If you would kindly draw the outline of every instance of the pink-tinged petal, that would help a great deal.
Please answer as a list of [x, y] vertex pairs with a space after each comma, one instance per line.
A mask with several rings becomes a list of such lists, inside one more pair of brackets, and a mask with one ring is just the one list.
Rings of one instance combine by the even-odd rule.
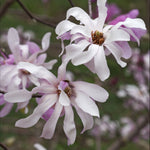
[[5, 117], [8, 113], [9, 115], [9, 113], [11, 110], [13, 106], [14, 105], [10, 103], [6, 103], [4, 107], [1, 109], [0, 114], [0, 118]]
[[28, 78], [30, 81], [32, 83], [37, 86], [40, 86], [40, 82], [38, 78], [32, 75], [29, 75]]
[[35, 62], [39, 65], [43, 64], [45, 62], [47, 55], [46, 53], [42, 54], [37, 57], [37, 62]]
[[73, 82], [73, 86], [77, 89], [83, 92], [89, 96], [93, 99], [99, 102], [105, 102], [108, 98], [109, 95], [107, 91], [103, 88], [95, 84], [85, 82], [81, 81], [75, 81], [77, 82]]
[[107, 13], [106, 0], [97, 0], [98, 14], [98, 24], [100, 27], [99, 26], [100, 30], [101, 32], [104, 25], [105, 19], [106, 21]]
[[55, 31], [58, 36], [58, 37], [56, 38], [60, 38], [59, 35], [60, 36], [69, 31], [75, 26], [77, 25], [67, 20], [63, 20], [65, 21], [61, 21], [56, 27]]
[[106, 45], [106, 46], [113, 55], [115, 58], [117, 62], [121, 67], [125, 67], [126, 66], [126, 62], [123, 62], [121, 59], [122, 55], [122, 51], [121, 53], [120, 49], [117, 48], [117, 45], [116, 47], [114, 42], [113, 44]]
[[21, 110], [19, 109], [25, 108], [26, 109], [29, 102], [30, 101], [26, 101], [26, 102], [19, 103], [18, 102], [16, 111]]
[[37, 66], [33, 64], [26, 62], [20, 62], [17, 67], [19, 68], [17, 69], [23, 69], [29, 72], [34, 76], [38, 78], [40, 78], [48, 80], [49, 82], [53, 82], [57, 79], [56, 78], [53, 74], [54, 73], [52, 73], [45, 68], [41, 66]]
[[142, 19], [138, 18], [135, 19], [127, 18], [124, 22], [120, 22], [115, 25], [114, 27], [119, 27], [123, 25], [126, 27], [131, 28], [137, 28], [141, 29], [146, 30], [146, 27], [144, 21]]
[[32, 42], [27, 42], [27, 44], [29, 48], [29, 52], [32, 54], [37, 52], [40, 51], [40, 48], [36, 43]]
[[[83, 36], [82, 34], [75, 34], [71, 36], [71, 43], [76, 40], [84, 37]], [[78, 41], [78, 43], [79, 43], [79, 42]]]
[[8, 32], [8, 44], [12, 52], [13, 53], [17, 52], [15, 50], [17, 45], [19, 45], [20, 41], [18, 33], [16, 29], [14, 28], [10, 28]]
[[27, 81], [28, 83], [27, 76], [26, 75], [22, 75], [21, 77], [22, 87], [24, 90], [27, 86]]
[[140, 44], [140, 40], [139, 39], [132, 30], [132, 29], [125, 28], [122, 30], [124, 30], [130, 34], [131, 35], [131, 39], [133, 39], [138, 43], [138, 47]]
[[91, 72], [96, 73], [95, 70], [94, 57], [92, 60], [87, 63], [84, 64]]
[[59, 96], [59, 100], [58, 100], [61, 105], [65, 106], [69, 106], [70, 104], [70, 100], [66, 93], [62, 90], [61, 91], [61, 92]]
[[30, 100], [32, 96], [32, 93], [28, 91], [25, 89], [20, 89], [22, 90], [17, 90], [10, 92], [9, 92], [5, 94], [4, 95], [4, 99], [9, 102], [12, 103], [24, 102]]
[[118, 29], [113, 30], [113, 28], [111, 31], [106, 33], [106, 39], [104, 43], [105, 44], [112, 43], [110, 42], [117, 41], [130, 41], [130, 35], [126, 32], [124, 30]]
[[76, 98], [74, 99], [77, 106], [83, 110], [85, 112], [93, 116], [95, 116], [99, 117], [99, 111], [97, 106], [93, 100], [86, 94], [82, 92], [78, 91], [76, 91]]
[[53, 86], [48, 85], [46, 86], [47, 85], [43, 86], [36, 87], [32, 89], [32, 93], [35, 93], [33, 94], [38, 93], [42, 93], [49, 94], [47, 93], [51, 94], [56, 93], [57, 89]]
[[75, 66], [87, 63], [88, 62], [95, 56], [99, 48], [99, 46], [95, 44], [91, 44], [88, 49], [88, 50], [83, 52], [72, 59], [72, 62]]
[[129, 12], [129, 13], [122, 15], [119, 16], [113, 20], [109, 22], [109, 24], [114, 25], [118, 23], [119, 22], [125, 21], [127, 18], [132, 18], [132, 19], [137, 17], [139, 13], [140, 12], [136, 9], [134, 9]]
[[132, 53], [132, 51], [128, 43], [129, 42], [123, 42], [119, 41], [121, 42], [117, 42], [115, 43], [119, 46], [119, 50], [120, 49], [122, 53], [122, 57], [126, 59], [129, 59], [131, 57]]
[[107, 79], [109, 77], [110, 73], [107, 63], [106, 58], [104, 51], [104, 50], [103, 46], [99, 46], [99, 49], [97, 54], [95, 55], [94, 60], [95, 67], [95, 71], [100, 79], [103, 81]]
[[65, 108], [64, 106], [65, 114], [64, 123], [63, 128], [66, 135], [68, 139], [68, 145], [70, 145], [74, 143], [76, 138], [76, 129], [74, 119], [74, 114], [71, 106], [66, 106]]
[[44, 67], [50, 70], [54, 67], [53, 66], [57, 63], [57, 60], [55, 59], [52, 60], [43, 64]]
[[65, 40], [70, 40], [72, 36], [70, 33], [70, 31], [69, 31], [65, 33], [58, 37], [60, 38], [60, 39], [64, 41]]
[[82, 131], [80, 132], [83, 133], [87, 130], [91, 129], [92, 128], [94, 123], [93, 122], [93, 117], [87, 113], [86, 113], [79, 108], [78, 106], [74, 105], [77, 112], [82, 122], [84, 127]]
[[66, 75], [66, 67], [69, 61], [70, 60], [62, 60], [62, 64], [59, 66], [58, 71], [58, 80], [60, 81], [65, 79]]
[[73, 58], [81, 53], [82, 53], [82, 52], [86, 47], [87, 49], [87, 47], [90, 43], [86, 40], [82, 40], [80, 41], [76, 44], [71, 44], [67, 46], [66, 47], [66, 53], [65, 58], [69, 60]]
[[27, 128], [31, 127], [36, 124], [44, 113], [51, 107], [55, 104], [57, 99], [57, 95], [55, 94], [53, 95], [47, 95], [42, 97], [42, 102], [39, 104], [38, 105], [34, 110], [32, 114], [26, 118], [18, 120], [15, 125], [17, 127]]
[[25, 60], [26, 60], [29, 55], [29, 49], [28, 45], [19, 45], [20, 53], [22, 54], [20, 54], [22, 59]]
[[50, 39], [51, 33], [49, 32], [47, 33], [46, 33], [42, 39], [42, 44], [41, 42], [42, 46], [42, 50], [45, 51], [49, 48], [50, 43]]
[[91, 19], [87, 13], [82, 9], [78, 7], [72, 7], [74, 8], [70, 8], [67, 12], [66, 19], [69, 19], [70, 15], [71, 16], [75, 17], [75, 19], [80, 21], [80, 23], [86, 25], [87, 26], [91, 26]]
[[106, 4], [107, 9], [108, 8], [106, 22], [107, 22], [111, 20], [112, 20], [113, 17], [121, 13], [120, 7], [119, 9], [118, 6], [116, 4], [110, 3], [112, 4]]
[[51, 139], [52, 138], [55, 131], [56, 125], [62, 111], [63, 107], [59, 102], [57, 103], [56, 103], [54, 112], [53, 113], [49, 120], [48, 120], [44, 126], [41, 137], [45, 138], [46, 139]]

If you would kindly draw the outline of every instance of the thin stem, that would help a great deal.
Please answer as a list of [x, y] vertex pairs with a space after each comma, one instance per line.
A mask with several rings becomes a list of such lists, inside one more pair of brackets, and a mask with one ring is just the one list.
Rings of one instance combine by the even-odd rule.
[[5, 146], [1, 143], [0, 142], [0, 147], [4, 148], [2, 149], [4, 150], [8, 150], [6, 146]]
[[8, 9], [15, 1], [16, 0], [7, 0], [5, 4], [0, 8], [0, 17], [1, 19], [3, 15], [4, 16]]
[[56, 25], [46, 22], [37, 17], [33, 15], [32, 14], [23, 4], [20, 0], [16, 0], [21, 7], [25, 12], [32, 20], [36, 22], [36, 21], [40, 23], [51, 27], [54, 28], [56, 27]]
[[72, 1], [73, 0], [68, 0], [71, 6], [74, 7], [74, 5]]
[[92, 17], [92, 7], [91, 0], [88, 0], [88, 4], [89, 12], [90, 17]]

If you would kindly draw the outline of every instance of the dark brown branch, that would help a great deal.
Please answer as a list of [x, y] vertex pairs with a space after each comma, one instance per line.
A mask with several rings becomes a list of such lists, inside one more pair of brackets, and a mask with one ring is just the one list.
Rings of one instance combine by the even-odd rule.
[[0, 18], [1, 20], [2, 16], [4, 16], [8, 9], [14, 2], [16, 0], [7, 0], [5, 4], [0, 8]]
[[0, 142], [0, 147], [4, 149], [2, 150], [8, 150], [6, 146], [5, 146], [1, 143]]
[[72, 1], [73, 0], [68, 0], [71, 6], [74, 7], [74, 5]]
[[32, 14], [23, 4], [20, 0], [16, 0], [21, 7], [30, 18], [34, 21], [36, 21], [40, 23], [51, 27], [54, 28], [57, 26], [48, 22], [46, 22], [37, 17], [33, 15]]
[[121, 137], [111, 145], [108, 149], [109, 150], [119, 150], [121, 147], [127, 145], [125, 144], [129, 144], [127, 143], [131, 141], [138, 135], [139, 135], [139, 133], [143, 127], [144, 128], [149, 122], [148, 117], [145, 117], [141, 122], [137, 123], [137, 125], [135, 129], [133, 130], [132, 131], [128, 136], [128, 137], [125, 138]]

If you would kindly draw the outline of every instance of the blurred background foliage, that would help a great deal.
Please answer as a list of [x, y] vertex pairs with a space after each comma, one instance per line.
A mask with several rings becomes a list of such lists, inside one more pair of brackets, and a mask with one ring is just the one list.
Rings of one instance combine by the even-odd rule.
[[[94, 138], [87, 132], [83, 134], [80, 134], [82, 128], [82, 124], [79, 118], [76, 113], [75, 119], [77, 130], [77, 137], [76, 141], [74, 145], [68, 147], [66, 138], [62, 128], [63, 118], [59, 120], [55, 134], [52, 140], [41, 139], [40, 136], [44, 122], [42, 118], [37, 125], [29, 129], [22, 129], [14, 127], [15, 121], [26, 116], [20, 111], [16, 113], [14, 108], [10, 114], [4, 118], [0, 118], [0, 142], [5, 143], [8, 147], [9, 150], [34, 150], [33, 144], [38, 142], [42, 144], [49, 150], [96, 150], [96, 143]], [[76, 67], [69, 63], [68, 70], [73, 71], [76, 80], [81, 80], [99, 84], [103, 86], [110, 94], [109, 98], [106, 102], [102, 104], [98, 104], [100, 111], [100, 115], [103, 116], [103, 114], [108, 114], [112, 120], [117, 120], [123, 116], [130, 116], [134, 117], [139, 116], [131, 110], [123, 108], [123, 100], [116, 96], [116, 92], [119, 88], [120, 85], [127, 83], [132, 83], [136, 84], [132, 76], [129, 76], [126, 72], [126, 68], [121, 68], [111, 56], [107, 60], [110, 68], [111, 74], [110, 78], [103, 83], [100, 82], [97, 76], [92, 74], [86, 67], [82, 66]], [[26, 14], [20, 7], [17, 2], [14, 2], [3, 17], [0, 20], [0, 35], [7, 31], [11, 26], [16, 28], [20, 26], [24, 29], [22, 30], [25, 31], [32, 30], [35, 35], [35, 41], [40, 44], [42, 36], [47, 32], [52, 32], [51, 40], [51, 44], [49, 50], [47, 51], [48, 55], [48, 59], [57, 58], [61, 50], [60, 41], [56, 39], [56, 35], [53, 28], [47, 26], [31, 20]], [[30, 12], [36, 16], [38, 16], [48, 22], [56, 24], [65, 18], [66, 12], [71, 6], [67, 0], [50, 0], [46, 3], [43, 3], [42, 0], [22, 0], [22, 2]], [[146, 23], [149, 30], [149, 23], [148, 0], [108, 0], [108, 3], [114, 3], [118, 5], [122, 12], [122, 14], [127, 13], [133, 9], [138, 9], [140, 13], [138, 17], [142, 18]], [[72, 0], [75, 6], [79, 6], [88, 12], [88, 4], [87, 0]], [[142, 38], [140, 48], [143, 53], [147, 52], [149, 48], [149, 42], [147, 38]], [[131, 142], [126, 146], [120, 149], [122, 150], [141, 150], [140, 146]], [[111, 144], [111, 143], [117, 139], [113, 139], [109, 140], [102, 140], [101, 144], [102, 150], [106, 150]], [[54, 66], [53, 72], [57, 74], [57, 68], [60, 64], [60, 60], [59, 63]], [[6, 0], [0, 0], [0, 5], [1, 7], [5, 4]], [[35, 106], [34, 100], [28, 107], [32, 108]], [[137, 47], [136, 43], [131, 43], [132, 47]], [[0, 48], [4, 47], [1, 43]], [[31, 113], [32, 109], [31, 108], [30, 113]]]

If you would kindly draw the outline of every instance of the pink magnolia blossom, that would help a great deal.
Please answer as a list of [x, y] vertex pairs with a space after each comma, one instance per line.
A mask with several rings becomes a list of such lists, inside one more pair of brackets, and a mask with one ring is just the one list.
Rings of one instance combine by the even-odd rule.
[[[17, 110], [27, 106], [28, 102], [23, 102], [27, 99], [30, 100], [32, 93], [25, 89], [29, 87], [29, 85], [32, 83], [36, 85], [39, 85], [38, 77], [37, 77], [39, 73], [35, 71], [32, 67], [34, 73], [32, 74], [27, 71], [24, 69], [20, 68], [20, 62], [28, 62], [37, 65], [40, 69], [40, 66], [43, 66], [48, 69], [52, 69], [53, 66], [56, 62], [56, 60], [52, 60], [47, 63], [45, 63], [46, 57], [48, 56], [44, 52], [48, 49], [49, 45], [50, 33], [45, 34], [42, 40], [42, 50], [40, 49], [38, 45], [32, 42], [28, 42], [25, 44], [20, 44], [20, 41], [18, 33], [16, 29], [12, 28], [10, 28], [8, 32], [8, 44], [12, 53], [8, 59], [4, 54], [3, 57], [2, 62], [0, 68], [1, 75], [0, 76], [0, 85], [1, 91], [6, 92], [5, 96], [3, 98], [7, 97], [7, 101], [5, 107], [0, 111], [4, 112], [8, 112], [8, 108], [4, 109], [7, 105], [11, 105], [12, 107], [12, 104], [7, 104], [15, 102], [19, 104], [18, 105]], [[16, 100], [12, 101], [11, 98], [12, 97], [16, 98]], [[41, 75], [43, 69], [41, 69]], [[22, 101], [18, 100], [21, 99]]]
[[[95, 101], [101, 102], [105, 102], [108, 97], [108, 93], [101, 87], [97, 85], [91, 83], [87, 83], [82, 81], [69, 81], [67, 77], [66, 76], [66, 67], [67, 63], [68, 62], [64, 61], [58, 70], [58, 77], [56, 78], [53, 74], [49, 73], [49, 76], [47, 73], [47, 77], [44, 73], [45, 79], [44, 81], [43, 79], [43, 75], [41, 75], [41, 79], [40, 86], [33, 88], [32, 93], [38, 93], [42, 95], [42, 97], [38, 100], [38, 104], [31, 115], [24, 119], [21, 119], [16, 122], [16, 126], [26, 128], [30, 127], [34, 125], [38, 122], [40, 118], [45, 118], [46, 122], [43, 129], [41, 137], [43, 137], [47, 139], [51, 139], [53, 136], [57, 122], [59, 118], [59, 117], [64, 116], [64, 123], [63, 128], [66, 135], [68, 139], [68, 144], [73, 144], [76, 138], [76, 129], [74, 121], [74, 115], [73, 111], [72, 106], [76, 109], [77, 113], [81, 119], [84, 127], [81, 133], [93, 127], [93, 117], [91, 116], [95, 116], [99, 117], [99, 111]], [[29, 68], [38, 68], [34, 65], [27, 62], [23, 62], [19, 64], [23, 67], [23, 68], [32, 73], [32, 69]], [[47, 111], [51, 111], [48, 114]]]
[[[116, 60], [118, 64], [122, 67], [126, 67], [126, 62], [122, 61], [122, 57], [123, 58], [127, 59], [131, 57], [131, 49], [127, 42], [130, 41], [130, 36], [134, 37], [139, 44], [139, 38], [134, 34], [133, 29], [139, 29], [146, 30], [145, 24], [143, 20], [138, 18], [135, 19], [127, 18], [123, 21], [119, 22], [114, 25], [105, 25], [105, 21], [107, 16], [106, 0], [97, 0], [98, 14], [98, 18], [92, 20], [87, 13], [79, 7], [75, 7], [71, 8], [67, 11], [66, 20], [64, 20], [58, 24], [55, 31], [59, 38], [68, 32], [71, 34], [70, 44], [66, 48], [66, 58], [72, 61], [75, 66], [85, 64], [92, 72], [97, 74], [99, 78], [103, 81], [109, 77], [110, 73], [106, 60], [106, 56], [112, 53]], [[76, 20], [80, 21], [80, 24], [76, 24], [68, 20], [72, 15]]]

